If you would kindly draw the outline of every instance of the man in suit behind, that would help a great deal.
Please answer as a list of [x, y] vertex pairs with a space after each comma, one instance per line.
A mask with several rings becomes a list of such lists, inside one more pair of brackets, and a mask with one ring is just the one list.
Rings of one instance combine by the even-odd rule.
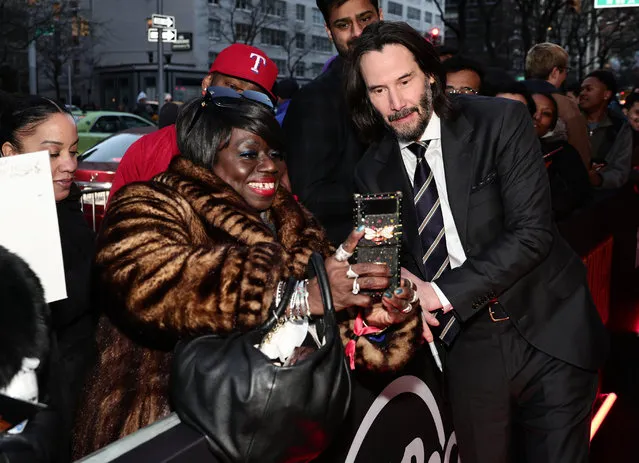
[[[456, 98], [452, 108], [444, 92], [445, 80], [434, 48], [407, 24], [383, 22], [369, 26], [355, 43], [346, 75], [347, 98], [356, 126], [372, 143], [356, 169], [356, 184], [361, 192], [404, 191], [402, 270], [417, 286], [425, 321], [440, 331], [439, 336], [447, 340], [446, 375], [461, 457], [464, 462], [586, 462], [588, 458], [589, 416], [597, 385], [597, 370], [607, 354], [607, 336], [588, 292], [584, 267], [552, 223], [549, 187], [540, 149], [526, 107], [518, 102], [463, 95]], [[451, 340], [452, 327], [459, 327], [459, 334]], [[426, 324], [424, 336], [431, 341], [432, 335]], [[436, 310], [444, 325], [432, 316]]]
[[287, 166], [293, 191], [305, 207], [309, 209], [326, 230], [329, 240], [337, 247], [353, 229], [353, 178], [355, 166], [365, 151], [365, 147], [359, 139], [348, 114], [342, 87], [342, 73], [344, 61], [352, 42], [368, 24], [378, 21], [383, 16], [377, 0], [317, 0], [316, 3], [324, 18], [326, 31], [338, 52], [338, 56], [333, 61], [327, 71], [305, 86], [292, 99], [282, 126], [285, 134], [288, 147]]

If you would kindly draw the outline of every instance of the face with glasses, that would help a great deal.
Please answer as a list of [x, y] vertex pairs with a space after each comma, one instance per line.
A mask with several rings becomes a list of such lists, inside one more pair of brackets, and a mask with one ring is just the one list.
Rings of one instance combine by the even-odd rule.
[[478, 94], [481, 83], [481, 77], [475, 72], [468, 69], [447, 73], [446, 80], [446, 92], [448, 95], [463, 94], [470, 94], [474, 95]]

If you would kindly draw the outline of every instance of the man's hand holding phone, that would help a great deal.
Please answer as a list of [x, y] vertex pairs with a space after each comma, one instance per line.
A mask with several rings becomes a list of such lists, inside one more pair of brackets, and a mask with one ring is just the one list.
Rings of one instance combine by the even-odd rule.
[[[429, 326], [439, 326], [439, 322], [432, 312], [437, 310], [442, 309], [442, 304], [437, 295], [431, 283], [423, 281], [406, 269], [402, 267], [401, 272], [402, 278], [410, 279], [416, 286], [416, 291], [419, 298], [419, 302], [422, 309], [423, 333], [424, 339], [429, 343], [433, 342], [434, 338]], [[445, 311], [452, 310], [452, 307], [446, 307]]]

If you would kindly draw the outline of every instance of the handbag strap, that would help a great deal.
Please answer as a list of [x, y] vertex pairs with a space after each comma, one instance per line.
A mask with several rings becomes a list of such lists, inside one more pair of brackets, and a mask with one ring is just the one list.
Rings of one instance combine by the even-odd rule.
[[268, 319], [260, 328], [261, 335], [264, 336], [271, 330], [280, 317], [284, 315], [285, 312], [289, 305], [289, 303], [295, 289], [295, 285], [296, 281], [294, 277], [289, 277], [284, 287], [285, 287], [283, 295], [281, 300], [278, 306], [273, 309], [273, 316]]
[[324, 308], [324, 315], [323, 317], [324, 333], [328, 345], [335, 340], [333, 338], [336, 332], [336, 321], [332, 295], [328, 277], [322, 256], [314, 251], [310, 258], [310, 262], [316, 276]]

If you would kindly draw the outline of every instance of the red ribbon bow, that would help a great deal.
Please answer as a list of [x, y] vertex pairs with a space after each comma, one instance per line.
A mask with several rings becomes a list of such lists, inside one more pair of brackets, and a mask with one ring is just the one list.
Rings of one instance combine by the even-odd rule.
[[351, 370], [355, 370], [355, 362], [356, 342], [359, 337], [363, 335], [373, 334], [382, 331], [382, 330], [376, 327], [366, 326], [364, 320], [359, 312], [355, 320], [353, 329], [356, 339], [350, 339], [345, 347], [345, 354], [349, 359], [349, 365]]

